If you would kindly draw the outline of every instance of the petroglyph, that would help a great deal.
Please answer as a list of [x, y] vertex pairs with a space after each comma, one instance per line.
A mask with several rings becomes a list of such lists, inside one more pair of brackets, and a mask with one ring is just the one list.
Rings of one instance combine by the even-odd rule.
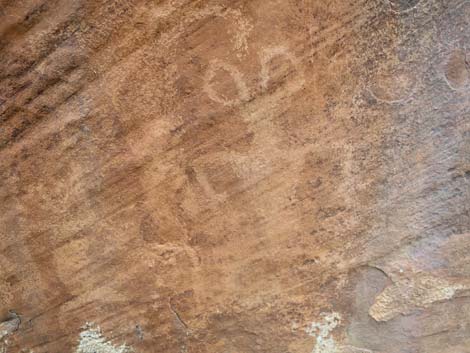
[[[292, 93], [301, 89], [305, 82], [304, 74], [299, 61], [293, 54], [289, 52], [288, 48], [283, 46], [276, 47], [266, 48], [261, 52], [260, 58], [261, 68], [260, 76], [261, 80], [261, 85], [264, 90], [268, 90], [268, 84], [272, 77], [270, 73], [272, 69], [271, 65], [272, 61], [276, 58], [282, 58], [286, 60], [291, 63], [292, 69], [296, 72], [298, 76], [294, 79], [288, 81], [287, 86], [287, 90]], [[284, 70], [281, 74], [285, 74]]]
[[[215, 59], [210, 62], [208, 71], [207, 70], [204, 82], [204, 91], [208, 94], [209, 98], [218, 103], [222, 104], [226, 106], [233, 106], [249, 98], [249, 92], [244, 81], [243, 76], [238, 69], [234, 66], [223, 62], [217, 59]], [[225, 96], [214, 88], [214, 84], [213, 80], [216, 74], [220, 69], [228, 73], [232, 79], [237, 89], [238, 95], [239, 96], [231, 98]]]
[[[253, 28], [253, 26], [249, 20], [237, 9], [226, 9], [221, 6], [217, 5], [218, 6], [208, 7], [195, 12], [185, 18], [171, 31], [162, 35], [159, 41], [159, 43], [167, 47], [172, 46], [175, 42], [187, 29], [194, 22], [199, 21], [211, 16], [220, 17], [227, 20], [231, 20], [232, 25], [227, 27], [230, 35], [234, 50], [236, 50], [238, 58], [244, 56], [248, 50], [248, 38]], [[174, 11], [175, 7], [173, 5], [165, 8], [164, 14], [159, 14], [159, 16], [165, 17], [170, 15]]]
[[79, 344], [76, 350], [76, 353], [130, 353], [135, 351], [126, 345], [116, 346], [109, 342], [107, 338], [103, 336], [100, 327], [92, 323], [87, 323], [83, 328], [84, 330], [80, 333], [80, 337]]
[[[469, 0], [445, 1], [434, 0], [320, 1], [193, 1], [189, 0], [76, 2], [18, 1], [2, 0], [0, 79], [2, 186], [0, 192], [2, 242], [0, 306], [20, 312], [24, 323], [1, 342], [9, 353], [33, 348], [39, 352], [63, 353], [184, 352], [356, 353], [465, 352], [469, 346], [470, 300], [466, 280], [470, 280], [469, 237], [451, 238], [451, 234], [468, 232], [468, 101], [464, 95], [470, 87], [467, 62]], [[80, 329], [87, 320], [97, 322], [105, 332], [92, 324]], [[378, 315], [394, 317], [385, 322], [376, 320]], [[440, 43], [440, 31], [447, 35], [446, 44]]]
[[207, 173], [202, 170], [198, 168], [195, 172], [195, 176], [205, 195], [211, 200], [215, 202], [222, 202], [227, 198], [227, 194], [226, 191], [218, 192], [216, 191], [208, 177]]
[[429, 307], [433, 303], [452, 299], [456, 294], [458, 290], [470, 289], [470, 283], [457, 282], [448, 280], [430, 275], [423, 274], [407, 278], [399, 279], [393, 284], [385, 288], [376, 298], [374, 304], [370, 307], [369, 314], [377, 321], [387, 321], [392, 319], [401, 314], [404, 315], [409, 314], [417, 309]]
[[[213, 59], [210, 63], [205, 76], [204, 85], [204, 90], [211, 100], [226, 106], [233, 106], [250, 99], [251, 93], [245, 82], [243, 74], [233, 65], [229, 64], [217, 59]], [[264, 92], [269, 89], [269, 84], [275, 77], [277, 85], [284, 80], [286, 80], [286, 90], [290, 93], [294, 93], [299, 90], [304, 86], [305, 82], [304, 72], [298, 59], [285, 46], [279, 46], [262, 49], [260, 56], [260, 82], [261, 88]], [[215, 82], [213, 82], [217, 72], [222, 70], [226, 71], [231, 77], [238, 91], [238, 97], [231, 98], [224, 96], [220, 89], [214, 89]], [[296, 73], [295, 77], [288, 80], [285, 77], [292, 71]], [[273, 66], [273, 60], [280, 59], [283, 65]]]
[[240, 10], [231, 9], [219, 14], [224, 18], [232, 18], [235, 26], [235, 30], [231, 29], [232, 34], [233, 32], [232, 39], [234, 47], [237, 52], [237, 57], [242, 58], [248, 51], [248, 37], [253, 28], [253, 26], [242, 14]]
[[390, 104], [400, 103], [412, 98], [416, 84], [416, 79], [413, 74], [402, 70], [395, 70], [391, 72], [378, 73], [373, 79], [373, 83], [369, 88], [369, 92], [379, 101]]
[[459, 49], [452, 51], [449, 57], [444, 70], [446, 81], [450, 88], [455, 90], [459, 90], [467, 87], [470, 81], [470, 73], [469, 64], [465, 52]]

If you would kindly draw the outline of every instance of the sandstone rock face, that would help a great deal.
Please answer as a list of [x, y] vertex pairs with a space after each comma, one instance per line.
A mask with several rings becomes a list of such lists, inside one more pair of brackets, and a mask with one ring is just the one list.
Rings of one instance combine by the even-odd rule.
[[470, 1], [461, 0], [0, 0], [0, 353], [129, 353], [470, 353]]

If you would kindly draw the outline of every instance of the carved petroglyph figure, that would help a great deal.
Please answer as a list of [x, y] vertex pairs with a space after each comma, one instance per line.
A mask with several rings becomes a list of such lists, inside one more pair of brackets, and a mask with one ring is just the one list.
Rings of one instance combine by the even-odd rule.
[[274, 58], [282, 58], [287, 60], [291, 65], [294, 70], [298, 75], [295, 80], [290, 80], [287, 84], [288, 91], [292, 93], [301, 89], [305, 82], [303, 71], [300, 66], [299, 60], [289, 51], [287, 47], [283, 46], [277, 46], [263, 49], [260, 56], [261, 70], [260, 75], [261, 81], [261, 85], [264, 90], [268, 89], [268, 84], [271, 78], [270, 75], [271, 63]]
[[[169, 47], [174, 44], [176, 39], [182, 35], [192, 23], [199, 21], [211, 16], [219, 17], [227, 20], [231, 20], [231, 25], [227, 26], [229, 34], [231, 34], [233, 47], [236, 52], [237, 57], [241, 58], [248, 52], [248, 38], [253, 28], [253, 26], [249, 20], [243, 15], [239, 9], [226, 9], [221, 6], [216, 5], [196, 11], [184, 19], [171, 31], [162, 35], [158, 41], [162, 45]], [[157, 14], [157, 16], [164, 18], [170, 15], [177, 8], [177, 4], [173, 6], [165, 7], [165, 12], [162, 14]]]
[[409, 70], [396, 69], [395, 69], [377, 73], [372, 79], [372, 85], [370, 85], [368, 89], [374, 98], [380, 102], [391, 104], [398, 104], [413, 98], [417, 84], [417, 79], [415, 74], [408, 71]]
[[[204, 85], [204, 90], [211, 100], [226, 106], [233, 106], [241, 102], [249, 100], [252, 95], [252, 91], [248, 88], [243, 75], [238, 68], [233, 65], [229, 64], [218, 59], [215, 59], [210, 62], [205, 76]], [[288, 92], [293, 93], [298, 91], [304, 86], [305, 82], [304, 73], [299, 60], [284, 46], [277, 46], [263, 49], [259, 56], [261, 68], [259, 73], [261, 90], [265, 91], [269, 89], [269, 83], [272, 81], [273, 71], [272, 61], [276, 59], [280, 59], [288, 63], [288, 67], [281, 68], [283, 76], [291, 70], [295, 73], [295, 78], [289, 80], [285, 83]], [[219, 70], [224, 70], [230, 75], [238, 91], [238, 97], [234, 98], [225, 97], [221, 92], [215, 88], [214, 78]]]
[[456, 90], [460, 90], [468, 88], [470, 81], [470, 66], [468, 58], [466, 54], [463, 50], [458, 49], [454, 49], [450, 54], [445, 64], [444, 71], [445, 78], [446, 82], [451, 89]]
[[[211, 100], [226, 106], [232, 106], [236, 104], [249, 98], [249, 92], [244, 81], [243, 76], [240, 72], [235, 66], [228, 64], [216, 59], [215, 59], [210, 62], [208, 71], [206, 73], [204, 84], [204, 90], [207, 94]], [[229, 74], [233, 81], [237, 89], [238, 97], [230, 98], [226, 97], [215, 89], [214, 86], [213, 80], [218, 70], [224, 70]]]

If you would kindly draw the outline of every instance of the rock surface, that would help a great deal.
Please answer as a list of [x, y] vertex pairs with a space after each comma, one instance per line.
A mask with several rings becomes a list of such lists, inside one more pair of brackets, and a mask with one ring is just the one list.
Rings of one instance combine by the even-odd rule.
[[1, 353], [100, 353], [133, 352], [178, 353], [470, 353], [470, 1], [460, 0], [37, 0], [0, 0], [0, 309]]

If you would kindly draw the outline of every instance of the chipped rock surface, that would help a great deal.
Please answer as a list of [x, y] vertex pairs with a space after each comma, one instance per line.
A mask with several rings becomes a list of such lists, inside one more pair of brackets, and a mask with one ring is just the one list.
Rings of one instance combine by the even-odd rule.
[[465, 284], [459, 283], [452, 283], [444, 279], [427, 275], [419, 275], [413, 278], [406, 278], [398, 281], [384, 289], [376, 298], [375, 303], [369, 308], [369, 313], [376, 321], [387, 321], [395, 317], [400, 314], [408, 314], [419, 308], [425, 308], [436, 302], [448, 300], [452, 299], [458, 290], [470, 289], [470, 283]]
[[470, 353], [470, 0], [0, 0], [0, 353], [244, 353]]

